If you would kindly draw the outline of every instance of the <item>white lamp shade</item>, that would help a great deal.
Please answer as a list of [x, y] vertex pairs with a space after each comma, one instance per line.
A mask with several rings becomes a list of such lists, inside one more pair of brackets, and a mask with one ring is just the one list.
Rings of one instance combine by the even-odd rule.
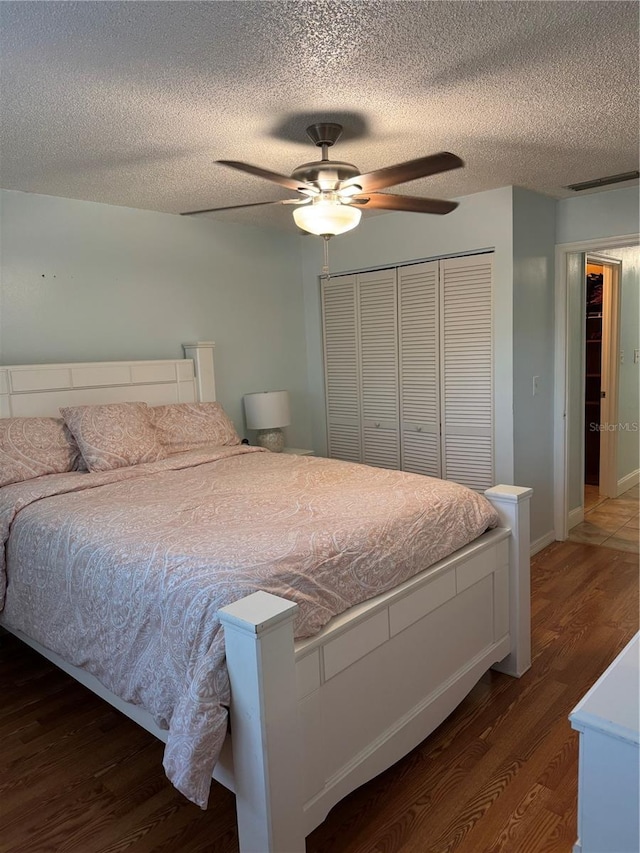
[[290, 424], [290, 408], [288, 391], [282, 390], [251, 393], [244, 396], [244, 402], [247, 427], [251, 429], [269, 429], [283, 427]]
[[293, 216], [296, 223], [301, 229], [319, 236], [329, 235], [334, 236], [355, 228], [359, 223], [361, 216], [361, 211], [357, 208], [334, 201], [321, 199], [311, 204], [295, 208], [293, 212]]

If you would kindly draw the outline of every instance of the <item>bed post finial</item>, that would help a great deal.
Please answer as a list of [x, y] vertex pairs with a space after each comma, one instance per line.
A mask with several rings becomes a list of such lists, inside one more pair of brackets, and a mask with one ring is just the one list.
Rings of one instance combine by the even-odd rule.
[[185, 353], [185, 357], [194, 361], [198, 398], [198, 402], [215, 402], [216, 396], [213, 351], [215, 347], [215, 342], [196, 342], [182, 345]]

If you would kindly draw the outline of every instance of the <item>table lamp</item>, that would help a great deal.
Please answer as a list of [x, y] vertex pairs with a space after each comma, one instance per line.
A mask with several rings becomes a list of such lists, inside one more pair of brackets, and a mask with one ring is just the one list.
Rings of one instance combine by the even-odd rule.
[[281, 428], [290, 424], [290, 408], [288, 391], [281, 390], [279, 391], [271, 391], [257, 392], [244, 395], [244, 403], [247, 426], [248, 428], [257, 430], [257, 444], [273, 452], [282, 452], [284, 448], [284, 436]]

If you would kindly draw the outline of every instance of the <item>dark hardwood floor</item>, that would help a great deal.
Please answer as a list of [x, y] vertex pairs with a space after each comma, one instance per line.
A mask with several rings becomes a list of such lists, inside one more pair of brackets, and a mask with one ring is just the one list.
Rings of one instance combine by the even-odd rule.
[[[576, 835], [577, 739], [566, 718], [572, 708], [638, 629], [638, 555], [574, 542], [550, 545], [532, 563], [534, 663], [530, 671], [520, 680], [489, 672], [440, 728], [401, 762], [341, 802], [307, 840], [307, 853], [569, 853]], [[176, 853], [231, 853], [237, 850], [233, 796], [214, 782], [207, 812], [189, 803], [169, 785], [161, 768], [163, 745], [5, 632], [0, 637], [0, 852], [17, 853], [63, 852], [102, 853], [169, 851]]]

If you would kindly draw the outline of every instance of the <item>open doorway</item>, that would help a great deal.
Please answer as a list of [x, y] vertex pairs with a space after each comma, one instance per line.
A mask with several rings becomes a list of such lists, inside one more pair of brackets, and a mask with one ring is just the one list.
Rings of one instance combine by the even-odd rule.
[[583, 507], [588, 503], [587, 498], [602, 497], [614, 498], [618, 496], [617, 458], [618, 430], [610, 428], [618, 423], [618, 366], [620, 347], [620, 285], [621, 260], [590, 253], [586, 255], [585, 287], [584, 372], [584, 448], [583, 480], [585, 489]]
[[599, 492], [598, 488], [600, 481], [600, 431], [601, 419], [600, 415], [602, 384], [602, 343], [604, 266], [587, 257], [586, 272], [585, 356], [585, 384], [584, 388], [585, 402], [584, 419], [585, 427], [584, 462], [585, 506], [590, 492], [594, 494]]
[[[638, 375], [635, 350], [638, 346], [638, 278], [640, 274], [640, 252], [635, 235], [556, 247], [556, 345], [555, 434], [555, 502], [554, 519], [557, 539], [566, 539], [570, 528], [584, 521], [585, 505], [585, 486], [596, 489], [599, 501], [615, 497], [638, 483], [638, 434], [637, 395]], [[627, 395], [618, 397], [618, 386]], [[589, 288], [589, 275], [594, 275]], [[618, 454], [619, 443], [623, 452]]]

